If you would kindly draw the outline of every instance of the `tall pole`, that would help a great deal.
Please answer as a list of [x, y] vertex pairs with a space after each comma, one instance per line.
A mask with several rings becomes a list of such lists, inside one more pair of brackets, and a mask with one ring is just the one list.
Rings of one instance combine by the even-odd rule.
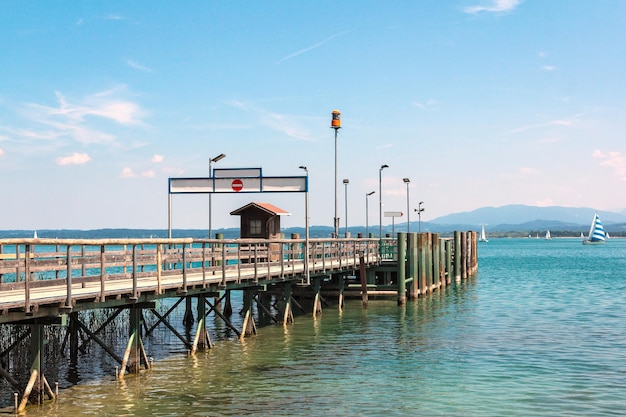
[[[212, 236], [212, 192], [213, 191], [209, 192], [209, 221], [208, 234], [209, 240]], [[213, 178], [212, 167], [212, 163], [217, 162], [222, 159], [226, 157], [226, 155], [222, 153], [215, 157], [209, 159], [209, 175], [212, 179]]]
[[306, 166], [300, 166], [299, 168], [304, 170], [306, 175], [305, 205], [305, 254], [304, 252], [305, 260], [305, 269], [307, 285], [310, 285], [309, 255], [309, 205], [308, 182], [308, 170]]
[[382, 187], [382, 170], [389, 167], [385, 164], [382, 164], [379, 170], [379, 238], [382, 239]]
[[410, 233], [410, 215], [409, 188], [410, 179], [408, 178], [403, 178], [404, 183], [405, 181], [406, 186], [407, 206], [407, 233]]
[[372, 192], [367, 193], [365, 197], [366, 197], [366, 232], [365, 237], [368, 238], [369, 238], [368, 222], [369, 216], [368, 211], [368, 204], [369, 196], [370, 196], [376, 192], [374, 191], [370, 191]]
[[335, 192], [334, 199], [334, 238], [338, 238], [339, 234], [338, 233], [339, 226], [338, 209], [337, 192], [338, 194], [338, 165], [337, 140], [338, 130], [341, 128], [340, 113], [338, 110], [332, 110], [332, 117], [331, 126], [335, 131], [334, 139], [335, 153], [335, 169], [334, 188]]
[[425, 209], [421, 207], [424, 202], [422, 201], [420, 201], [418, 205], [418, 209], [415, 209], [415, 210], [418, 214], [418, 232], [421, 233], [421, 214], [424, 210]]
[[348, 238], [348, 201], [347, 196], [348, 198], [347, 190], [349, 182], [349, 179], [343, 179], [343, 182], [345, 190], [344, 204], [345, 206], [345, 221], [344, 219], [345, 225], [345, 238]]

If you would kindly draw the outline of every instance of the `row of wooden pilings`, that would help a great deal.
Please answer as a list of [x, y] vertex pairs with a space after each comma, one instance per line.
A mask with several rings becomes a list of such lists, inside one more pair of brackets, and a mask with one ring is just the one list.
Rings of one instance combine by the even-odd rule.
[[440, 238], [437, 233], [398, 233], [397, 248], [397, 261], [398, 304], [402, 305], [406, 303], [407, 298], [414, 299], [451, 284], [453, 278], [456, 283], [467, 278], [475, 273], [478, 267], [477, 246], [477, 234], [473, 231], [464, 232], [454, 231], [454, 238]]

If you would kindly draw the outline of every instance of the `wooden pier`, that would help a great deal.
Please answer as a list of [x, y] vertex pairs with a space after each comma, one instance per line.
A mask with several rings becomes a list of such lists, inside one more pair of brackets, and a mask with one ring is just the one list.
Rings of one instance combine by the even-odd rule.
[[[241, 338], [254, 334], [259, 316], [270, 317], [273, 322], [287, 325], [294, 320], [292, 305], [302, 306], [298, 300], [311, 300], [313, 317], [321, 315], [324, 298], [335, 297], [340, 309], [345, 297], [360, 297], [366, 307], [370, 297], [394, 296], [400, 305], [470, 276], [477, 270], [476, 234], [472, 232], [455, 232], [453, 239], [443, 239], [432, 233], [399, 233], [392, 239], [357, 238], [333, 239], [168, 239], [0, 239], [0, 326], [11, 326], [10, 337], [0, 340], [0, 374], [15, 391], [15, 410], [22, 410], [30, 403], [41, 403], [45, 398], [54, 399], [57, 394], [43, 375], [45, 330], [50, 325], [64, 326], [70, 358], [77, 358], [80, 343], [98, 343], [119, 365], [118, 378], [152, 367], [142, 340], [161, 323], [178, 338], [190, 354], [212, 347], [205, 318], [211, 311]], [[120, 356], [98, 334], [122, 311], [128, 310], [129, 337], [126, 350]], [[18, 345], [30, 338], [30, 378], [22, 381], [18, 377], [25, 370], [15, 368], [12, 358]], [[169, 320], [170, 313], [185, 300], [185, 323], [194, 324], [196, 330], [191, 339], [180, 334]], [[78, 313], [97, 309], [115, 310], [108, 320], [97, 329], [89, 328]], [[242, 328], [236, 328], [228, 318], [232, 313], [230, 297], [232, 291], [243, 291]], [[163, 315], [155, 306], [159, 299], [177, 299], [172, 308]], [[143, 327], [143, 316], [147, 311], [159, 319], [150, 330]], [[194, 319], [193, 300], [197, 303]]]

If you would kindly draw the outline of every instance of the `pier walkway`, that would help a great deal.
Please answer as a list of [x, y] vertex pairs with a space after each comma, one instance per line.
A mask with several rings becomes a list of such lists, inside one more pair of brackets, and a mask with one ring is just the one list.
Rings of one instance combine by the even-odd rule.
[[[206, 318], [211, 312], [240, 338], [256, 334], [256, 322], [291, 324], [294, 319], [292, 305], [315, 316], [322, 313], [322, 304], [328, 304], [324, 297], [337, 296], [337, 305], [342, 308], [345, 294], [361, 297], [363, 307], [367, 306], [368, 296], [397, 297], [398, 304], [427, 295], [440, 288], [473, 275], [478, 266], [476, 232], [454, 232], [454, 237], [445, 239], [434, 233], [400, 233], [394, 238], [298, 239], [194, 239], [190, 238], [120, 239], [0, 239], [0, 380], [0, 386], [11, 386], [15, 396], [15, 411], [21, 411], [29, 404], [40, 404], [45, 398], [55, 399], [58, 393], [51, 388], [44, 375], [47, 341], [54, 327], [61, 326], [62, 342], [59, 347], [62, 353], [67, 349], [71, 360], [76, 361], [89, 343], [96, 343], [119, 364], [119, 377], [153, 367], [141, 339], [150, 336], [157, 326], [164, 325], [184, 345], [190, 355], [212, 347]], [[101, 336], [118, 316], [129, 330], [125, 354], [119, 355], [109, 341]], [[229, 317], [233, 314], [230, 299], [232, 290], [242, 292], [241, 327], [233, 325]], [[176, 308], [184, 301], [185, 312], [182, 325], [195, 332], [181, 332], [170, 321]], [[160, 308], [158, 301], [165, 298], [175, 300], [167, 312]], [[150, 314], [158, 319], [152, 327], [147, 328], [144, 314]], [[30, 372], [24, 370], [24, 355], [30, 365]], [[100, 320], [93, 321], [94, 313]]]

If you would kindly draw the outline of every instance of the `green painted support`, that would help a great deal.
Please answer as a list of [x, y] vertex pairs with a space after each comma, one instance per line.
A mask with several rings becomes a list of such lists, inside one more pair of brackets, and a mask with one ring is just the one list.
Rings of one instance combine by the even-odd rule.
[[122, 379], [127, 369], [129, 373], [139, 373], [141, 365], [141, 354], [142, 346], [141, 339], [142, 309], [140, 308], [131, 308], [129, 312], [129, 339], [121, 366], [120, 376]]
[[407, 234], [404, 232], [399, 232], [397, 235], [397, 272], [398, 290], [397, 301], [398, 305], [406, 305], [406, 258]]
[[432, 263], [433, 265], [432, 246], [432, 234], [428, 232], [426, 234], [427, 236], [425, 242], [426, 247], [425, 252], [426, 259], [425, 260], [426, 264], [425, 267], [426, 273], [427, 279], [426, 277], [427, 284], [425, 289], [428, 293], [432, 293], [433, 289], [433, 270]]
[[461, 231], [454, 231], [454, 270], [455, 282], [461, 282], [461, 272], [462, 274], [461, 267]]
[[407, 234], [407, 283], [410, 279], [409, 296], [410, 299], [417, 299], [419, 295], [418, 263], [418, 237], [417, 233], [412, 232]]
[[427, 291], [427, 258], [426, 254], [427, 250], [427, 245], [428, 233], [424, 232], [419, 234], [418, 239], [418, 268], [419, 290], [420, 295], [424, 296]]
[[440, 273], [440, 267], [439, 260], [440, 262], [439, 245], [439, 235], [436, 233], [432, 233], [431, 237], [432, 253], [432, 262], [433, 284], [433, 288], [441, 288]]

